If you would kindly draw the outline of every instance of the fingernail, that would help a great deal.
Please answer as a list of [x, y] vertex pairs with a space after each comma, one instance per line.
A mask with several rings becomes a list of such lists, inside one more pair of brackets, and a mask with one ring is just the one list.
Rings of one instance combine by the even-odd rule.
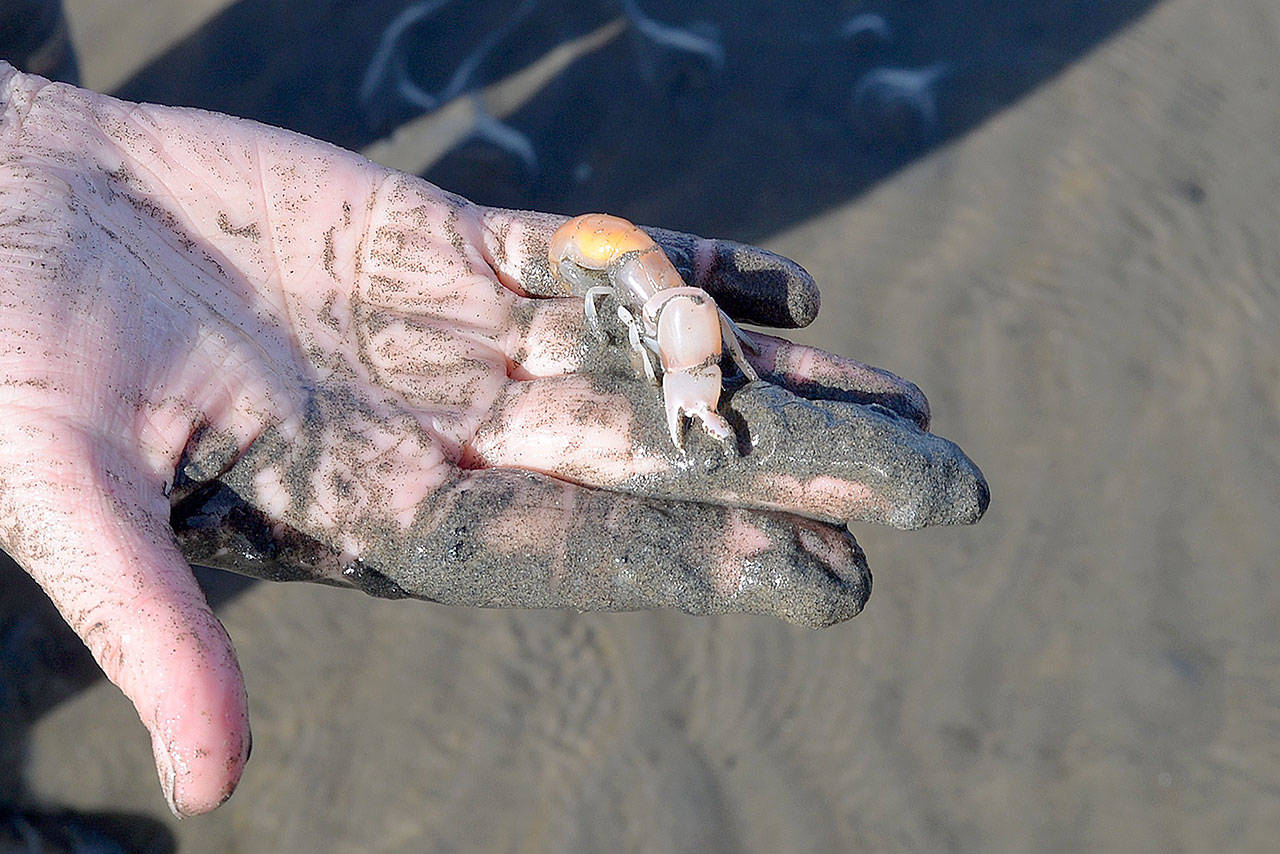
[[177, 792], [177, 770], [174, 758], [165, 745], [161, 738], [153, 736], [153, 752], [160, 784], [167, 804], [172, 813], [180, 820], [190, 815], [179, 806]]

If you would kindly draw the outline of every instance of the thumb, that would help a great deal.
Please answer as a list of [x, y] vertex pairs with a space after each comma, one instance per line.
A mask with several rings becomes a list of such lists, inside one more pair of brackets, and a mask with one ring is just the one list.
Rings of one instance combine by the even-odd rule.
[[108, 678], [131, 700], [150, 735], [160, 782], [171, 809], [180, 817], [211, 811], [228, 798], [238, 782], [249, 751], [247, 700], [243, 681], [229, 637], [209, 607], [177, 547], [168, 524], [168, 505], [158, 484], [148, 484], [137, 468], [88, 454], [71, 454], [63, 443], [57, 455], [28, 454], [23, 461], [3, 460], [0, 466], [0, 545], [38, 582], [95, 657]]

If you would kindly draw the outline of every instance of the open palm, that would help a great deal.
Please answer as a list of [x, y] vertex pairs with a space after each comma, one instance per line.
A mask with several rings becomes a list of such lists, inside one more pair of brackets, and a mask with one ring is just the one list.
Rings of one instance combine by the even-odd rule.
[[[231, 645], [189, 573], [188, 559], [276, 578], [303, 578], [458, 604], [613, 609], [675, 606], [694, 612], [765, 611], [802, 624], [825, 625], [857, 614], [870, 590], [866, 563], [843, 523], [856, 518], [906, 526], [976, 520], [988, 500], [981, 475], [955, 446], [927, 433], [927, 404], [914, 386], [878, 370], [759, 334], [753, 359], [764, 380], [729, 389], [722, 407], [739, 434], [738, 454], [694, 436], [678, 451], [665, 431], [659, 394], [629, 366], [625, 347], [599, 343], [584, 327], [581, 299], [558, 298], [545, 261], [548, 238], [563, 218], [481, 208], [423, 182], [305, 137], [217, 114], [130, 104], [17, 73], [0, 66], [0, 543], [46, 590], [147, 724], [169, 803], [184, 814], [212, 809], [233, 790], [249, 747], [244, 690]], [[790, 326], [809, 321], [817, 303], [813, 285], [797, 266], [760, 250], [655, 231], [691, 279], [742, 320]]]

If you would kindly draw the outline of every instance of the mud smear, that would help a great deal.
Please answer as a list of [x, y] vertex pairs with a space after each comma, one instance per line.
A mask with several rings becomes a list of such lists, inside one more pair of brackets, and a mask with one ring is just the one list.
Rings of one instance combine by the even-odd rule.
[[[750, 555], [735, 572], [731, 590], [718, 583], [719, 543], [742, 510], [685, 502], [648, 500], [581, 488], [535, 474], [495, 469], [467, 475], [441, 489], [434, 499], [424, 503], [408, 531], [396, 530], [371, 518], [349, 527], [369, 546], [358, 561], [342, 561], [337, 550], [269, 518], [224, 482], [175, 491], [171, 522], [185, 556], [194, 563], [274, 581], [309, 581], [356, 588], [380, 598], [412, 598], [473, 607], [569, 608], [587, 611], [618, 611], [673, 607], [692, 614], [765, 613], [814, 628], [849, 619], [863, 609], [872, 583], [864, 555], [848, 534], [784, 514], [750, 513], [749, 522], [770, 544]], [[280, 441], [270, 436], [250, 457], [249, 464], [224, 476], [247, 493], [255, 463], [276, 455], [266, 449]], [[837, 570], [827, 555], [813, 551], [812, 537], [842, 538], [851, 559]]]
[[[174, 492], [172, 524], [190, 561], [272, 580], [307, 580], [352, 587], [385, 598], [410, 597], [466, 606], [552, 608], [609, 611], [673, 607], [691, 613], [768, 613], [808, 626], [828, 625], [859, 613], [871, 589], [864, 554], [842, 526], [851, 518], [909, 528], [976, 521], [985, 510], [990, 496], [980, 471], [954, 444], [921, 430], [917, 422], [880, 405], [805, 398], [770, 382], [731, 378], [720, 405], [738, 435], [736, 444], [723, 445], [691, 425], [682, 449], [674, 448], [665, 428], [659, 388], [635, 376], [618, 324], [606, 328], [611, 342], [585, 347], [585, 371], [604, 401], [623, 396], [635, 410], [631, 443], [637, 454], [668, 460], [667, 470], [595, 489], [536, 473], [504, 469], [461, 471], [423, 502], [408, 529], [391, 524], [384, 502], [373, 499], [342, 520], [342, 534], [364, 544], [357, 561], [342, 557], [334, 547], [303, 531], [315, 491], [316, 469], [329, 442], [359, 471], [361, 436], [343, 427], [378, 417], [358, 400], [338, 391], [318, 390], [300, 438], [289, 443], [271, 429], [213, 483], [192, 485], [191, 474], [209, 475], [226, 461], [227, 444], [212, 437], [197, 443]], [[257, 474], [268, 468], [283, 473], [290, 506], [278, 521], [253, 506]], [[724, 536], [736, 524], [744, 524], [765, 543], [732, 567], [724, 564]], [[824, 554], [811, 547], [817, 541], [838, 544]], [[772, 510], [800, 508], [807, 518]]]
[[[929, 405], [917, 387], [879, 369], [861, 365], [841, 376], [831, 370], [812, 378], [787, 371], [781, 354], [787, 343], [763, 337], [760, 355], [765, 379], [747, 383], [726, 355], [720, 367], [726, 378], [719, 409], [736, 431], [736, 445], [721, 445], [690, 422], [682, 448], [674, 448], [665, 425], [661, 388], [643, 379], [618, 313], [618, 300], [610, 295], [598, 302], [600, 340], [581, 332], [582, 367], [604, 400], [626, 397], [635, 415], [632, 445], [640, 456], [666, 459], [667, 470], [609, 485], [631, 494], [766, 508], [798, 509], [805, 515], [837, 523], [862, 520], [911, 530], [929, 525], [974, 523], [986, 512], [991, 493], [980, 470], [955, 444], [927, 432]], [[655, 233], [685, 280], [719, 288], [735, 319], [791, 326], [809, 322], [818, 309], [817, 290], [810, 276], [795, 262], [761, 249], [662, 231]], [[530, 281], [563, 290], [547, 269], [544, 230], [534, 228], [527, 238], [525, 272]], [[605, 274], [584, 270], [573, 291], [585, 291], [585, 283], [611, 284]], [[479, 430], [505, 431], [500, 415]], [[698, 263], [700, 246], [711, 262]]]
[[[864, 368], [863, 375], [800, 380], [784, 371], [748, 383], [726, 356], [720, 366], [726, 377], [718, 409], [734, 430], [737, 442], [726, 446], [708, 436], [696, 423], [687, 419], [682, 448], [674, 447], [666, 427], [661, 387], [640, 377], [612, 296], [600, 301], [602, 342], [585, 333], [581, 344], [583, 369], [603, 401], [624, 397], [634, 414], [631, 442], [636, 457], [665, 459], [666, 470], [609, 484], [610, 488], [632, 494], [772, 509], [784, 508], [840, 525], [856, 520], [908, 529], [941, 524], [971, 524], [981, 518], [991, 499], [983, 474], [956, 444], [926, 431], [929, 404], [915, 386], [878, 369]], [[481, 427], [480, 432], [506, 429], [499, 419]]]
[[[735, 442], [720, 443], [691, 422], [678, 449], [666, 430], [661, 388], [638, 375], [623, 325], [608, 297], [602, 301], [602, 342], [577, 326], [582, 375], [588, 377], [603, 407], [624, 399], [632, 410], [630, 444], [636, 457], [666, 460], [664, 471], [634, 477], [597, 489], [538, 473], [488, 468], [457, 472], [423, 502], [408, 529], [394, 523], [378, 484], [395, 474], [362, 466], [363, 424], [383, 423], [361, 396], [335, 388], [316, 389], [301, 435], [290, 443], [270, 429], [229, 469], [227, 441], [198, 436], [174, 493], [172, 524], [190, 561], [274, 580], [308, 580], [357, 588], [376, 597], [421, 599], [465, 606], [548, 608], [611, 611], [674, 607], [693, 614], [764, 612], [805, 625], [829, 625], [859, 613], [871, 589], [865, 556], [842, 526], [854, 519], [905, 528], [975, 522], [986, 509], [990, 495], [981, 473], [956, 445], [925, 431], [927, 404], [914, 386], [868, 369], [868, 386], [801, 380], [802, 396], [770, 380], [747, 381], [724, 359], [728, 377], [719, 407], [734, 429]], [[345, 558], [307, 524], [320, 480], [346, 503], [360, 499], [339, 523], [341, 536], [362, 544], [358, 559]], [[258, 474], [268, 469], [282, 476], [289, 507], [274, 521], [254, 505]], [[729, 562], [724, 537], [737, 525], [751, 532], [759, 546]], [[519, 434], [503, 421], [510, 407], [503, 406], [478, 433]], [[327, 455], [347, 460], [340, 471], [318, 475], [317, 467]], [[590, 411], [572, 414], [597, 425], [607, 413]], [[369, 483], [333, 482], [361, 471]], [[795, 378], [784, 370], [771, 378], [783, 384]], [[197, 487], [188, 482], [201, 477], [218, 479]], [[414, 439], [427, 448], [431, 437]]]
[[[687, 425], [683, 449], [675, 449], [664, 425], [660, 390], [631, 378], [600, 379], [602, 390], [626, 396], [638, 414], [633, 439], [638, 454], [666, 457], [668, 469], [662, 473], [640, 476], [612, 485], [625, 492], [761, 507], [798, 507], [806, 515], [841, 524], [856, 520], [907, 529], [943, 524], [970, 524], [981, 518], [991, 499], [982, 471], [954, 443], [920, 429], [916, 423], [881, 405], [800, 397], [787, 389], [764, 380], [728, 385], [718, 407], [736, 433], [736, 444], [725, 446], [706, 435], [694, 422]], [[857, 501], [835, 495], [825, 499], [809, 488], [819, 479], [848, 485], [844, 492], [866, 495]]]

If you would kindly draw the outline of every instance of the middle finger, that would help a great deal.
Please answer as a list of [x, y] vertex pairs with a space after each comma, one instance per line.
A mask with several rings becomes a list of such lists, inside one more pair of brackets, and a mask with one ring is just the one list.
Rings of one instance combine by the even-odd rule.
[[980, 472], [955, 444], [921, 430], [916, 423], [883, 408], [842, 401], [806, 399], [767, 381], [751, 382], [726, 392], [719, 408], [736, 432], [737, 447], [725, 447], [691, 424], [685, 435], [683, 450], [675, 448], [666, 430], [660, 390], [643, 380], [617, 370], [510, 383], [464, 452], [463, 464], [469, 467], [504, 466], [540, 471], [570, 481], [642, 495], [783, 510], [826, 521], [870, 521], [902, 528], [975, 521], [985, 510], [989, 493]]

